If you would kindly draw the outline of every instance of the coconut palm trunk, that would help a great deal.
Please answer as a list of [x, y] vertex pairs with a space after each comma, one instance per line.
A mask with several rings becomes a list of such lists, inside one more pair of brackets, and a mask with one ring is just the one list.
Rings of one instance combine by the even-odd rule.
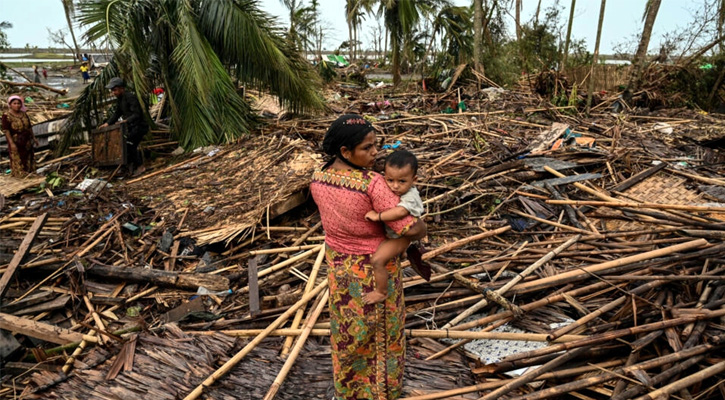
[[74, 6], [72, 0], [61, 0], [63, 5], [66, 19], [72, 39], [75, 51], [74, 60], [80, 61], [80, 49], [77, 42], [74, 32], [72, 21], [73, 16], [75, 11]]
[[589, 113], [591, 106], [593, 95], [594, 86], [594, 82], [593, 75], [594, 69], [598, 61], [599, 49], [606, 5], [606, 0], [601, 0], [600, 10], [595, 45], [589, 77], [588, 87], [587, 91], [587, 95], [586, 112]]
[[[483, 8], [483, 0], [473, 0], [474, 14], [474, 65], [476, 70], [480, 72], [481, 66], [482, 44], [482, 40], [483, 32], [482, 28]], [[432, 37], [431, 40], [432, 43]]]
[[576, 0], [572, 0], [571, 3], [570, 12], [565, 43], [560, 70], [561, 72], [565, 72], [569, 51], [570, 41], [573, 22], [574, 17], [574, 13], [576, 2]]
[[636, 92], [641, 84], [642, 73], [647, 60], [646, 57], [649, 43], [652, 31], [660, 5], [661, 0], [649, 0], [646, 6], [645, 15], [645, 21], [642, 33], [638, 47], [632, 62], [632, 70], [628, 85], [629, 93]]

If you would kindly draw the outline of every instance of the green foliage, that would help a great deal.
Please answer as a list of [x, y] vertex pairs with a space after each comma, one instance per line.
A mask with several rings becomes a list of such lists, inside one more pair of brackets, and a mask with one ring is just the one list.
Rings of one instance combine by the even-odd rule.
[[3, 30], [12, 28], [12, 24], [6, 21], [2, 21], [1, 23], [0, 21], [0, 51], [3, 51], [9, 48], [9, 43], [7, 40], [7, 34]]
[[334, 66], [322, 59], [317, 65], [319, 75], [320, 75], [324, 82], [329, 83], [333, 81], [338, 75], [335, 70]]
[[[87, 28], [86, 40], [98, 43], [109, 42], [114, 50], [113, 61], [91, 85], [87, 87], [76, 102], [72, 121], [81, 122], [87, 127], [103, 122], [96, 113], [101, 101], [109, 96], [103, 85], [114, 75], [123, 76], [141, 100], [153, 87], [164, 85], [171, 117], [170, 125], [181, 146], [188, 149], [232, 140], [249, 132], [256, 123], [255, 113], [238, 91], [239, 83], [276, 94], [283, 106], [295, 113], [315, 112], [326, 108], [317, 91], [319, 80], [309, 64], [285, 37], [273, 18], [261, 11], [254, 0], [82, 0], [77, 5], [78, 21]], [[77, 136], [80, 128], [73, 126], [66, 136]]]

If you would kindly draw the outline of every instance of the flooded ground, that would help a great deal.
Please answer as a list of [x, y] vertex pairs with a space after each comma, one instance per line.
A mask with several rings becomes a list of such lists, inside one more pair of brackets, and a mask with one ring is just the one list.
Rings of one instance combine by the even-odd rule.
[[[61, 90], [66, 88], [68, 91], [67, 97], [73, 97], [78, 95], [86, 85], [83, 84], [81, 74], [77, 67], [51, 67], [48, 71], [48, 76], [47, 80], [41, 77], [41, 83], [53, 88]], [[33, 78], [33, 67], [20, 67], [14, 69], [24, 74], [31, 79]], [[15, 82], [22, 82], [26, 80], [14, 71], [8, 70], [8, 74]]]

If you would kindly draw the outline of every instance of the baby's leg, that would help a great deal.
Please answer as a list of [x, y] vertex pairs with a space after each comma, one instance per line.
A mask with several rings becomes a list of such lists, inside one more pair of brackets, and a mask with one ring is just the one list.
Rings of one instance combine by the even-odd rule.
[[383, 302], [387, 296], [387, 288], [388, 274], [386, 267], [389, 260], [401, 253], [409, 246], [410, 240], [406, 238], [399, 238], [397, 239], [388, 239], [381, 243], [376, 251], [371, 258], [371, 262], [373, 270], [375, 285], [375, 291], [368, 293], [363, 296], [363, 301], [367, 304]]
[[387, 266], [388, 261], [405, 251], [410, 244], [410, 239], [403, 237], [399, 238], [393, 239], [388, 239], [381, 243], [371, 259], [372, 266], [378, 265]]

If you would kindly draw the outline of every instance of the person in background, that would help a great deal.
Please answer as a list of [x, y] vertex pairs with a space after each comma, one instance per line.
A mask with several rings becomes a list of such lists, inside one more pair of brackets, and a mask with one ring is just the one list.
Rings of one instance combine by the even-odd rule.
[[[325, 240], [328, 271], [331, 342], [335, 400], [369, 399], [392, 400], [400, 397], [403, 385], [403, 372], [405, 361], [405, 336], [403, 331], [406, 313], [403, 297], [402, 275], [398, 256], [386, 264], [388, 275], [386, 282], [377, 284], [370, 259], [381, 243], [386, 239], [383, 224], [367, 220], [365, 216], [371, 209], [379, 213], [394, 207], [400, 202], [400, 198], [390, 189], [381, 175], [370, 170], [377, 154], [375, 132], [371, 124], [359, 115], [348, 114], [340, 117], [329, 127], [323, 142], [323, 149], [333, 159], [313, 173], [310, 190], [319, 211], [326, 236]], [[424, 221], [409, 215], [400, 220], [384, 222], [399, 235], [414, 241], [425, 236], [426, 229]], [[374, 290], [378, 284], [385, 284], [388, 295], [378, 304], [365, 304], [363, 297]]]
[[11, 176], [21, 178], [35, 171], [34, 148], [38, 146], [38, 142], [33, 133], [31, 123], [26, 111], [23, 99], [19, 96], [14, 95], [8, 98], [9, 110], [2, 114], [0, 127], [6, 138], [10, 160]]
[[45, 65], [42, 69], [42, 74], [44, 79], [47, 81], [48, 75], [48, 73], [46, 68]]
[[84, 84], [88, 84], [90, 79], [89, 70], [88, 64], [85, 62], [80, 66], [80, 71], [82, 75], [83, 81]]
[[33, 67], [34, 73], [34, 83], [41, 83], [40, 73], [39, 72], [37, 66], [34, 65]]
[[145, 171], [141, 156], [138, 151], [138, 145], [149, 130], [141, 104], [135, 94], [126, 90], [125, 83], [120, 77], [113, 77], [105, 87], [111, 90], [112, 94], [117, 98], [115, 111], [105, 123], [99, 126], [100, 129], [116, 123], [122, 116], [124, 120], [120, 123], [126, 123], [126, 146], [128, 159], [129, 171], [134, 175], [139, 175]]

